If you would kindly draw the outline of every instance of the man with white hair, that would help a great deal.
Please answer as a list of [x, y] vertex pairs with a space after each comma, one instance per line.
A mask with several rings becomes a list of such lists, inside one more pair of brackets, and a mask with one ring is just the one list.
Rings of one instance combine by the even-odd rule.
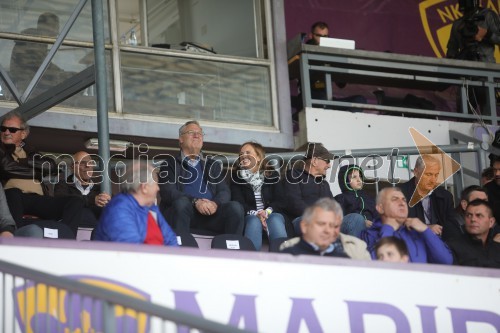
[[390, 187], [382, 189], [377, 196], [377, 202], [376, 209], [380, 215], [380, 219], [375, 219], [371, 227], [361, 233], [361, 237], [368, 245], [368, 250], [372, 253], [372, 258], [376, 259], [375, 247], [376, 243], [382, 238], [392, 236], [401, 239], [406, 243], [409, 254], [410, 262], [428, 263], [449, 264], [453, 264], [453, 257], [451, 251], [447, 246], [436, 234], [432, 232], [429, 226], [424, 223], [418, 218], [408, 216], [408, 206], [405, 196], [398, 187]]
[[440, 175], [442, 167], [440, 159], [428, 154], [424, 154], [417, 158], [413, 172], [415, 176], [406, 183], [399, 185], [407, 200], [410, 204], [408, 216], [418, 218], [428, 226], [435, 234], [439, 236], [445, 241], [458, 236], [462, 234], [459, 223], [456, 218], [454, 211], [454, 203], [452, 194], [448, 191], [440, 186], [439, 179], [443, 179]]
[[122, 192], [114, 197], [106, 206], [102, 214], [98, 225], [96, 229], [95, 240], [145, 244], [177, 246], [177, 237], [164, 218], [155, 202], [159, 189], [156, 171], [152, 166], [143, 161], [135, 161], [126, 164], [125, 174], [121, 188]]
[[284, 248], [281, 252], [297, 255], [305, 254], [314, 255], [340, 257], [358, 259], [371, 259], [366, 249], [366, 244], [358, 238], [340, 233], [343, 215], [341, 206], [335, 200], [328, 198], [323, 198], [306, 208], [302, 217], [300, 224], [302, 233], [300, 240], [296, 239], [290, 241], [297, 244]]

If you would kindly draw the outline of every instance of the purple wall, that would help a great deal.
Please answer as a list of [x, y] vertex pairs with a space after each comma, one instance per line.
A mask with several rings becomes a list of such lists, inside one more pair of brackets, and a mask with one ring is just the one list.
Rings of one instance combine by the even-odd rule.
[[[324, 21], [330, 26], [330, 37], [356, 40], [356, 49], [375, 51], [389, 51], [394, 53], [442, 57], [446, 51], [446, 47], [452, 22], [459, 16], [457, 0], [285, 0], [285, 11], [287, 39], [292, 38], [300, 32], [309, 32], [311, 24], [317, 21]], [[498, 12], [500, 8], [500, 0], [481, 0], [483, 6], [487, 6]]]

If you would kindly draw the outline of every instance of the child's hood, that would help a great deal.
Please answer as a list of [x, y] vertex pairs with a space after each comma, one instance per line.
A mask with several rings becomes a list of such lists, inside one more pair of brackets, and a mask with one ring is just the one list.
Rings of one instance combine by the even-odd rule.
[[343, 194], [344, 193], [350, 191], [355, 191], [350, 185], [349, 183], [348, 176], [353, 170], [358, 170], [360, 174], [361, 178], [363, 182], [363, 184], [365, 180], [363, 170], [359, 166], [354, 164], [349, 164], [351, 165], [345, 165], [340, 168], [338, 174], [338, 178], [339, 186]]

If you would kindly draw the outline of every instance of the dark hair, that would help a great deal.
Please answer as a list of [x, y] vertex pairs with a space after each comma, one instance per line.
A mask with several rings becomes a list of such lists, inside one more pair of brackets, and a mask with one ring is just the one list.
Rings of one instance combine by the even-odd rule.
[[477, 199], [468, 203], [467, 208], [468, 210], [469, 206], [476, 207], [481, 206], [481, 205], [486, 207], [488, 211], [490, 217], [493, 217], [493, 209], [490, 203], [487, 201], [481, 199]]
[[483, 170], [481, 174], [481, 178], [487, 178], [485, 179], [490, 180], [494, 179], [494, 171], [492, 167], [488, 167]]
[[489, 155], [490, 161], [490, 167], [493, 167], [494, 163], [499, 162], [500, 162], [500, 155], [491, 154]]
[[401, 256], [409, 256], [408, 248], [407, 247], [406, 243], [402, 240], [394, 236], [387, 236], [389, 237], [384, 237], [379, 240], [375, 245], [374, 249], [376, 254], [378, 252], [379, 248], [380, 248], [385, 245], [394, 245]]
[[487, 193], [485, 189], [478, 185], [473, 185], [466, 187], [461, 193], [461, 200], [466, 200], [464, 201], [469, 202], [470, 194], [471, 196], [472, 192], [478, 191], [480, 192]]
[[316, 28], [323, 29], [328, 28], [328, 27], [327, 23], [326, 23], [322, 21], [317, 21], [319, 22], [315, 22], [311, 27], [311, 33], [314, 33], [314, 31]]

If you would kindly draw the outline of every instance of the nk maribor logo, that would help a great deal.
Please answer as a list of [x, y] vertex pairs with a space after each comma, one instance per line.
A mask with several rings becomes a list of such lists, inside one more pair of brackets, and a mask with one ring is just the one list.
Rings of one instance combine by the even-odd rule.
[[[420, 16], [423, 28], [428, 41], [437, 58], [444, 58], [446, 54], [448, 40], [450, 35], [452, 25], [454, 21], [462, 16], [458, 9], [458, 0], [422, 0], [419, 4], [419, 8]], [[480, 0], [480, 6], [484, 8], [489, 8], [498, 14], [500, 10], [500, 1], [496, 0]], [[498, 64], [500, 62], [500, 52], [498, 47], [496, 47], [495, 56]]]
[[[31, 281], [22, 286], [16, 287], [13, 291], [15, 306], [15, 317], [23, 333], [50, 333], [54, 332], [71, 333], [87, 333], [104, 332], [104, 324], [102, 314], [102, 302], [54, 288], [43, 284], [35, 284]], [[116, 305], [114, 311], [116, 329], [120, 332], [148, 332], [150, 324], [148, 316]], [[150, 295], [125, 284], [107, 279], [87, 276], [65, 276], [68, 278], [99, 287], [103, 288], [146, 301], [150, 301]]]

